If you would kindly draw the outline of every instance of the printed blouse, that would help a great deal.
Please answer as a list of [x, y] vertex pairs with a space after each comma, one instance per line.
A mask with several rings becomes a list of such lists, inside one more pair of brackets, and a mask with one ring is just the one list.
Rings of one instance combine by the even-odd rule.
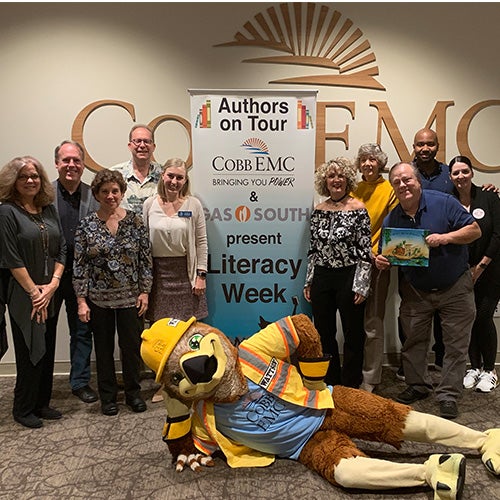
[[100, 307], [105, 308], [120, 308], [135, 307], [137, 297], [142, 293], [150, 293], [152, 284], [152, 261], [149, 237], [141, 215], [136, 214], [131, 211], [127, 210], [125, 217], [119, 223], [116, 234], [112, 235], [105, 222], [94, 213], [82, 219], [75, 235], [75, 253], [73, 271], [73, 284], [77, 297], [86, 297]]
[[371, 238], [370, 219], [366, 208], [355, 210], [342, 211], [320, 210], [316, 209], [312, 212], [310, 222], [311, 236], [306, 277], [306, 287], [312, 284], [315, 266], [320, 266], [328, 268], [341, 268], [356, 265], [353, 287], [353, 291], [367, 297], [369, 292], [371, 275]]

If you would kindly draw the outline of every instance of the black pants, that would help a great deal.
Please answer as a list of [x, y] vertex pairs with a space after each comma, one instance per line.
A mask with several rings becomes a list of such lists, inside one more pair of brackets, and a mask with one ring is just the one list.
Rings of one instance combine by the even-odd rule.
[[16, 363], [16, 381], [14, 393], [13, 415], [22, 417], [49, 405], [52, 393], [56, 337], [55, 332], [52, 334], [45, 332], [46, 353], [36, 365], [31, 362], [29, 351], [24, 338], [22, 331], [17, 325], [11, 315], [10, 316]]
[[98, 391], [102, 402], [116, 402], [118, 388], [115, 369], [114, 351], [115, 347], [115, 329], [118, 334], [118, 344], [121, 351], [121, 359], [126, 402], [139, 396], [141, 388], [140, 381], [141, 358], [140, 354], [141, 336], [143, 329], [143, 319], [139, 317], [135, 307], [114, 309], [102, 308], [88, 300], [91, 311], [91, 327], [93, 331], [96, 360]]
[[[362, 380], [363, 355], [365, 338], [364, 321], [364, 304], [354, 305], [354, 293], [352, 289], [355, 270], [355, 266], [336, 269], [332, 269], [316, 266], [311, 287], [311, 300], [314, 323], [320, 335], [324, 354], [332, 354], [329, 370], [325, 381], [329, 384], [336, 385], [340, 384], [350, 387], [358, 388]], [[336, 338], [337, 330], [337, 311], [339, 312], [344, 336], [343, 362], [341, 366], [338, 344]]]

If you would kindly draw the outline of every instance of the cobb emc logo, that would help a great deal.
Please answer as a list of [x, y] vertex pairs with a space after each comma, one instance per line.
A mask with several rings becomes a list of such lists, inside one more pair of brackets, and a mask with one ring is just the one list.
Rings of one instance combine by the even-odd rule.
[[250, 138], [246, 140], [241, 146], [247, 150], [251, 154], [256, 154], [269, 155], [268, 147], [264, 141], [260, 139], [256, 138]]
[[271, 7], [255, 15], [253, 20], [246, 22], [241, 30], [236, 33], [233, 41], [215, 45], [216, 47], [231, 46], [241, 46], [262, 47], [285, 54], [283, 55], [246, 59], [242, 62], [298, 65], [316, 67], [331, 70], [332, 74], [311, 75], [286, 78], [270, 81], [274, 84], [301, 84], [352, 87], [382, 90], [386, 88], [374, 78], [379, 72], [375, 56], [368, 41], [361, 30], [355, 27], [353, 22], [336, 10], [313, 3], [289, 3], [280, 5], [279, 9]]

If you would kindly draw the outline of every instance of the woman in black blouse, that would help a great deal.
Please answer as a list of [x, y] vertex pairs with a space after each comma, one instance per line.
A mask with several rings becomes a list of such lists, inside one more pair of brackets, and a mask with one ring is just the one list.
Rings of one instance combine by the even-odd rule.
[[457, 156], [449, 162], [450, 176], [454, 186], [454, 194], [475, 219], [481, 228], [482, 236], [469, 245], [469, 261], [473, 278], [476, 307], [476, 318], [472, 328], [469, 352], [471, 367], [466, 373], [464, 379], [464, 388], [469, 389], [475, 388], [477, 392], [490, 392], [498, 386], [498, 378], [495, 368], [495, 364], [497, 349], [497, 333], [493, 318], [495, 309], [500, 299], [500, 199], [494, 191], [484, 191], [479, 187], [472, 183], [473, 169], [470, 159], [465, 156]]
[[[345, 158], [337, 158], [320, 166], [315, 173], [315, 186], [317, 193], [328, 198], [316, 206], [311, 216], [311, 237], [304, 295], [305, 299], [311, 303], [315, 326], [320, 334], [324, 353], [332, 356], [328, 373], [324, 381], [331, 385], [339, 384], [358, 388], [362, 380], [362, 370], [365, 333], [363, 324], [364, 310], [364, 302], [369, 293], [371, 274], [371, 233], [369, 216], [364, 204], [348, 195], [356, 188], [356, 172], [350, 161]], [[336, 320], [337, 310], [340, 314], [344, 338], [343, 363], [341, 368], [339, 352], [336, 336]]]
[[99, 205], [99, 209], [81, 220], [75, 235], [75, 251], [73, 271], [73, 284], [77, 298], [79, 319], [85, 323], [90, 322], [94, 338], [98, 386], [102, 413], [110, 417], [118, 413], [117, 395], [118, 389], [114, 360], [115, 336], [117, 332], [121, 355], [125, 402], [134, 412], [142, 412], [148, 409], [140, 394], [140, 368], [141, 364], [140, 349], [144, 315], [148, 306], [148, 297], [152, 284], [152, 261], [149, 237], [141, 215], [125, 209], [121, 205], [127, 186], [121, 172], [104, 169], [97, 173], [91, 185], [92, 192]]
[[58, 286], [64, 269], [66, 248], [58, 216], [53, 205], [54, 191], [45, 171], [39, 161], [29, 156], [14, 158], [0, 172], [0, 200], [1, 268], [10, 269], [11, 277], [8, 284], [7, 300], [16, 358], [16, 383], [14, 393], [13, 418], [19, 423], [30, 428], [42, 427], [42, 419], [61, 419], [62, 413], [48, 406], [51, 399], [56, 337], [46, 334], [45, 320], [55, 314], [52, 298]]

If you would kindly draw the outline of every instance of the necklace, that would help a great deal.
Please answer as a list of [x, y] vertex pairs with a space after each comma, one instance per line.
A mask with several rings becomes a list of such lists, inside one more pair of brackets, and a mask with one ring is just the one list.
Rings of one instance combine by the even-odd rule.
[[343, 200], [348, 196], [348, 195], [347, 191], [342, 197], [336, 200], [335, 200], [330, 197], [330, 199], [333, 204], [337, 204], [341, 202]]
[[48, 268], [49, 246], [49, 233], [45, 222], [41, 213], [35, 215], [30, 213], [25, 210], [29, 217], [37, 226], [40, 232], [40, 236], [44, 255], [44, 276], [47, 277], [48, 275]]

